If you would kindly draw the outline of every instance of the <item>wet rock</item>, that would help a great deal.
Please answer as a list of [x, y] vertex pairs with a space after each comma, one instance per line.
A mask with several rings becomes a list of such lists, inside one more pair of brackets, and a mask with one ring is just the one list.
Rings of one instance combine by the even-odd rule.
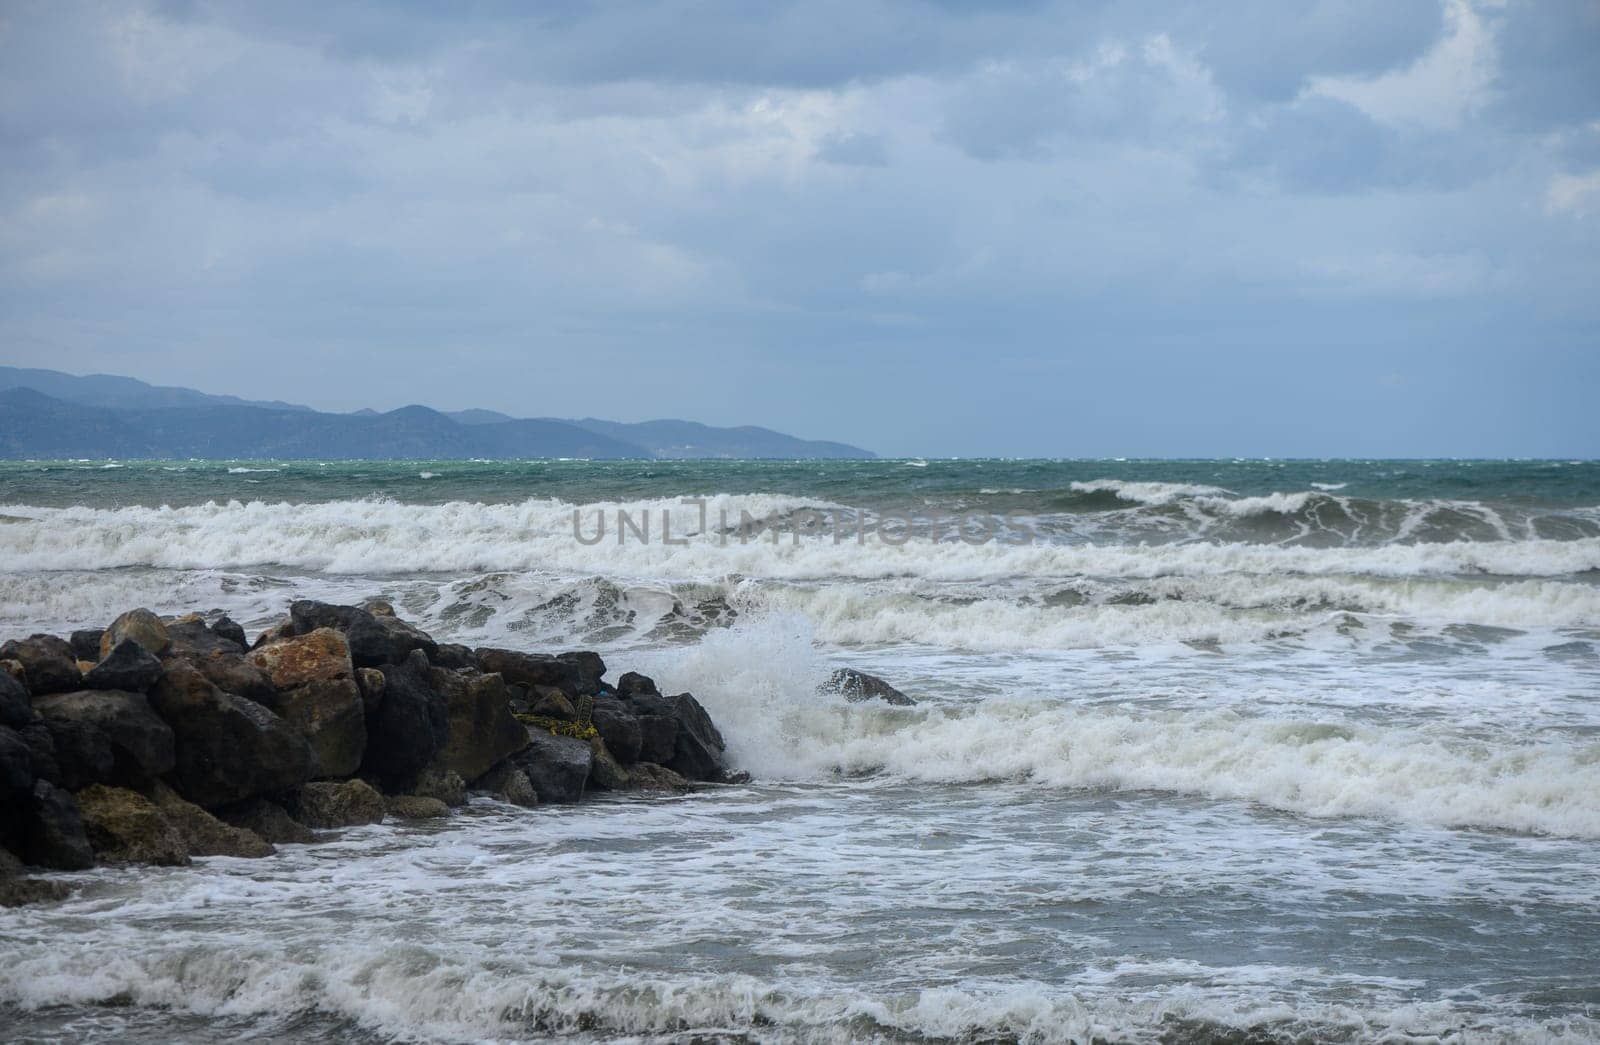
[[488, 792], [503, 801], [530, 808], [538, 805], [537, 792], [524, 771], [508, 762], [504, 762], [493, 768], [475, 783], [476, 789]]
[[390, 602], [375, 598], [364, 601], [361, 608], [376, 616], [395, 617], [395, 611]]
[[271, 844], [251, 830], [225, 823], [200, 807], [186, 801], [165, 785], [156, 784], [150, 794], [151, 799], [181, 836], [190, 856], [225, 856], [243, 858], [260, 858], [272, 855], [277, 851]]
[[166, 651], [171, 642], [165, 622], [149, 609], [140, 608], [125, 612], [113, 621], [103, 633], [100, 642], [99, 656], [102, 660], [118, 644], [125, 640], [131, 640], [158, 656]]
[[402, 787], [433, 760], [448, 739], [450, 724], [446, 701], [431, 689], [431, 667], [422, 651], [413, 651], [402, 664], [383, 665], [384, 695], [375, 712], [367, 716], [368, 743], [362, 767], [363, 774], [375, 775], [388, 786]]
[[537, 728], [528, 728], [529, 746], [511, 758], [511, 762], [525, 773], [542, 803], [561, 803], [574, 802], [581, 798], [593, 763], [593, 753], [586, 741], [552, 734]]
[[456, 670], [470, 669], [477, 671], [479, 667], [476, 656], [470, 648], [462, 644], [442, 643], [437, 645], [437, 653], [429, 659], [437, 667]]
[[677, 723], [670, 714], [641, 713], [634, 716], [640, 731], [641, 740], [637, 761], [663, 764], [673, 759], [677, 746]]
[[284, 722], [306, 739], [312, 752], [311, 776], [315, 778], [345, 777], [355, 773], [361, 765], [367, 742], [365, 706], [355, 681], [344, 679], [314, 681], [290, 690], [276, 694], [273, 708]]
[[218, 818], [231, 825], [246, 829], [273, 845], [290, 844], [307, 844], [317, 841], [317, 836], [304, 825], [291, 817], [283, 807], [267, 799], [256, 798], [216, 810]]
[[597, 736], [587, 741], [590, 747], [592, 759], [588, 780], [590, 785], [605, 790], [620, 791], [627, 790], [630, 784], [630, 777], [628, 772], [609, 751], [603, 739]]
[[667, 697], [636, 693], [630, 698], [634, 707], [641, 712], [641, 728], [645, 728], [645, 717], [670, 718], [675, 726], [671, 755], [661, 759], [662, 745], [658, 736], [647, 736], [641, 759], [660, 763], [691, 780], [718, 780], [722, 774], [722, 757], [725, 747], [723, 739], [706, 711], [692, 695], [685, 693]]
[[411, 625], [392, 616], [377, 616], [363, 611], [352, 619], [346, 631], [352, 657], [357, 666], [372, 667], [403, 662], [413, 651], [420, 651], [431, 660], [439, 654], [437, 644], [425, 633]]
[[356, 680], [361, 693], [366, 714], [371, 715], [375, 713], [383, 698], [385, 682], [382, 672], [374, 668], [357, 668], [356, 673]]
[[102, 862], [183, 866], [190, 862], [186, 842], [177, 829], [153, 802], [136, 791], [96, 784], [80, 790], [75, 796], [80, 817], [94, 853]]
[[386, 810], [389, 815], [398, 819], [432, 819], [448, 817], [450, 808], [442, 801], [436, 798], [413, 795], [397, 795], [386, 798]]
[[351, 651], [344, 635], [330, 628], [319, 628], [306, 634], [284, 639], [256, 649], [249, 654], [249, 660], [268, 674], [276, 689], [287, 690], [314, 682], [348, 680], [353, 678], [354, 667], [351, 660]]
[[34, 696], [81, 689], [82, 677], [70, 645], [58, 637], [42, 634], [36, 634], [26, 639], [9, 641], [0, 646], [0, 660], [14, 660], [22, 667], [25, 677], [21, 680]]
[[656, 763], [640, 762], [629, 768], [630, 789], [635, 791], [684, 793], [694, 789], [689, 781], [674, 771]]
[[5, 797], [8, 802], [15, 800], [14, 796], [26, 794], [31, 788], [36, 777], [32, 752], [20, 733], [8, 727], [0, 726], [0, 797]]
[[61, 772], [57, 761], [53, 738], [46, 723], [39, 718], [16, 732], [28, 747], [34, 776], [39, 779], [47, 780], [58, 786], [63, 786]]
[[167, 626], [170, 645], [162, 654], [163, 658], [181, 657], [187, 659], [194, 659], [216, 653], [243, 655], [246, 651], [245, 644], [206, 626], [199, 618], [187, 618], [171, 622]]
[[463, 806], [467, 801], [466, 783], [456, 771], [429, 767], [420, 773], [409, 792], [414, 795], [427, 798], [434, 798], [452, 807]]
[[448, 721], [446, 737], [433, 763], [436, 768], [455, 772], [464, 780], [475, 780], [497, 763], [525, 747], [528, 743], [526, 729], [512, 715], [509, 695], [503, 678], [496, 674], [482, 675], [464, 674], [434, 667], [429, 674], [433, 690], [443, 698]]
[[248, 647], [247, 636], [242, 626], [227, 616], [223, 616], [213, 623], [210, 629], [214, 635], [220, 638], [237, 644], [242, 650]]
[[[629, 765], [639, 760], [643, 742], [640, 720], [622, 701], [611, 697], [600, 697], [595, 700], [591, 715], [592, 723], [610, 751], [620, 764]], [[668, 743], [668, 753], [675, 740], [675, 735]]]
[[35, 781], [27, 800], [23, 855], [29, 864], [61, 870], [79, 870], [94, 866], [94, 854], [77, 806], [71, 794], [43, 780]]
[[94, 662], [100, 659], [100, 643], [105, 629], [79, 629], [69, 633], [68, 643], [76, 660]]
[[0, 672], [0, 726], [21, 729], [33, 721], [34, 713], [25, 686], [7, 674]]
[[289, 806], [298, 821], [312, 828], [336, 828], [383, 822], [385, 814], [385, 803], [382, 795], [364, 781], [353, 779], [342, 781], [321, 781], [305, 784], [291, 792]]
[[83, 687], [92, 690], [123, 690], [143, 693], [156, 682], [164, 671], [161, 660], [141, 645], [130, 639], [124, 639], [116, 645], [97, 663], [83, 675]]
[[71, 889], [67, 883], [26, 877], [24, 865], [16, 856], [4, 849], [0, 849], [0, 907], [13, 908], [35, 903], [58, 901], [70, 895]]
[[310, 779], [312, 751], [304, 738], [270, 710], [245, 698], [219, 690], [201, 672], [185, 662], [174, 662], [150, 694], [151, 707], [174, 730], [176, 762], [175, 776], [180, 794], [207, 809], [290, 788]]
[[366, 612], [355, 606], [330, 604], [312, 600], [298, 600], [291, 604], [288, 622], [291, 634], [304, 635], [323, 627], [343, 632], [356, 615]]
[[26, 689], [28, 688], [26, 670], [22, 663], [14, 658], [0, 658], [0, 671]]
[[556, 655], [527, 653], [487, 647], [476, 650], [479, 665], [482, 671], [500, 673], [508, 683], [531, 687], [550, 686], [558, 688], [570, 698], [598, 694], [605, 667], [600, 657], [593, 652], [573, 652]]
[[842, 693], [846, 700], [853, 703], [876, 699], [898, 706], [914, 706], [917, 702], [877, 676], [847, 668], [842, 668], [833, 672], [825, 683], [820, 688], [822, 692]]
[[636, 694], [660, 695], [656, 685], [652, 679], [637, 672], [626, 672], [619, 679], [616, 689], [619, 695], [625, 698], [631, 697]]
[[560, 689], [550, 686], [534, 686], [528, 704], [528, 713], [543, 717], [572, 721], [578, 719], [578, 713], [572, 701]]
[[[171, 771], [175, 765], [175, 732], [155, 713], [144, 694], [113, 689], [79, 691], [41, 696], [35, 706], [52, 735], [57, 763], [69, 786], [80, 787], [93, 783], [141, 786]], [[136, 653], [149, 658], [148, 652], [135, 645]]]

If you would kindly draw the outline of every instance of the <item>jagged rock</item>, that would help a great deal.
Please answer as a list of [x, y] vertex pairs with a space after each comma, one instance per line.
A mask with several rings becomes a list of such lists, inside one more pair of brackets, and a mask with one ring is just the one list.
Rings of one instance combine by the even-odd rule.
[[531, 726], [528, 730], [529, 746], [511, 758], [511, 762], [525, 773], [536, 792], [541, 803], [575, 802], [582, 796], [593, 761], [593, 754], [587, 742], [570, 737], [558, 736]]
[[90, 844], [98, 858], [105, 862], [183, 866], [190, 863], [187, 844], [179, 831], [154, 803], [136, 791], [96, 784], [80, 790], [75, 796], [79, 813]]
[[528, 713], [544, 717], [572, 721], [578, 719], [578, 713], [572, 701], [558, 688], [551, 686], [534, 686], [528, 704]]
[[476, 656], [470, 648], [462, 644], [442, 643], [437, 645], [437, 653], [429, 659], [437, 667], [458, 670], [466, 669], [477, 670], [479, 666]]
[[430, 767], [420, 773], [409, 792], [414, 795], [427, 798], [436, 798], [448, 806], [455, 807], [467, 804], [466, 784], [461, 775], [453, 770]]
[[[643, 742], [640, 721], [621, 700], [610, 697], [597, 697], [591, 713], [591, 721], [608, 749], [620, 764], [629, 765], [639, 760]], [[669, 754], [675, 739], [675, 735], [667, 743]]]
[[190, 856], [226, 856], [244, 858], [261, 858], [276, 853], [275, 847], [253, 831], [225, 823], [198, 806], [186, 801], [165, 785], [157, 783], [149, 794], [155, 804], [179, 832]]
[[64, 870], [81, 870], [94, 866], [94, 854], [78, 807], [70, 794], [43, 780], [35, 782], [28, 798], [24, 839], [24, 856], [30, 864]]
[[33, 720], [34, 714], [25, 686], [7, 674], [0, 672], [0, 725], [20, 730]]
[[446, 701], [431, 690], [431, 667], [422, 651], [413, 651], [402, 664], [385, 665], [380, 669], [384, 677], [384, 695], [375, 712], [367, 717], [368, 744], [362, 767], [364, 774], [375, 775], [388, 786], [403, 786], [432, 761], [448, 739], [450, 724]]
[[630, 789], [637, 791], [687, 792], [693, 789], [689, 781], [674, 771], [656, 763], [640, 762], [629, 768]]
[[305, 784], [290, 793], [290, 808], [298, 821], [312, 828], [336, 828], [383, 822], [385, 811], [384, 797], [364, 781], [354, 779], [337, 782], [321, 781]]
[[69, 632], [68, 643], [75, 658], [80, 661], [85, 660], [93, 662], [100, 659], [100, 645], [105, 629], [80, 629]]
[[[641, 717], [641, 728], [646, 733], [641, 759], [660, 763], [691, 780], [718, 780], [722, 774], [722, 756], [726, 745], [705, 709], [688, 693], [666, 697], [636, 692], [630, 699], [634, 707], [644, 713]], [[650, 734], [657, 725], [644, 720], [653, 716], [670, 718], [675, 725], [673, 748], [669, 757], [661, 758], [660, 738]]]
[[917, 702], [877, 676], [847, 668], [842, 668], [834, 671], [820, 689], [824, 692], [841, 693], [847, 701], [855, 703], [878, 698], [889, 704], [899, 706], [914, 706]]
[[[58, 765], [69, 786], [80, 787], [95, 783], [141, 786], [173, 770], [175, 763], [174, 731], [153, 710], [144, 694], [111, 689], [57, 693], [38, 698], [35, 706], [51, 733]], [[151, 656], [142, 648], [127, 642], [139, 656]]]
[[20, 680], [34, 696], [81, 689], [82, 675], [70, 645], [59, 637], [43, 634], [36, 634], [26, 639], [9, 641], [0, 646], [0, 660], [14, 660], [22, 667], [25, 677]]
[[216, 653], [242, 655], [247, 651], [244, 643], [208, 627], [197, 617], [170, 622], [167, 627], [170, 644], [162, 654], [163, 658], [179, 657], [194, 659]]
[[143, 693], [158, 680], [164, 670], [160, 659], [141, 645], [131, 639], [124, 639], [113, 647], [102, 659], [83, 675], [83, 687], [92, 690], [119, 690]]
[[386, 809], [388, 814], [398, 819], [432, 819], [448, 817], [450, 808], [442, 801], [436, 798], [413, 795], [397, 795], [386, 798]]
[[433, 762], [434, 767], [455, 772], [464, 780], [476, 779], [497, 763], [525, 747], [528, 743], [526, 730], [512, 715], [509, 696], [504, 680], [497, 674], [469, 675], [434, 667], [430, 672], [431, 688], [443, 698], [448, 721], [446, 737]]
[[217, 810], [216, 815], [226, 823], [249, 830], [272, 845], [313, 843], [318, 837], [305, 826], [291, 817], [280, 805], [266, 799], [256, 798]]
[[291, 604], [287, 623], [291, 629], [290, 633], [303, 635], [322, 628], [328, 628], [342, 632], [348, 627], [354, 616], [365, 611], [353, 606], [330, 604], [314, 600], [298, 600]]
[[595, 736], [588, 741], [591, 750], [592, 760], [588, 781], [590, 785], [606, 790], [619, 791], [628, 789], [630, 781], [629, 773], [613, 756], [600, 736]]
[[61, 772], [57, 761], [53, 738], [46, 723], [40, 717], [17, 732], [28, 747], [34, 777], [47, 780], [59, 787], [63, 785]]
[[635, 716], [640, 730], [641, 742], [637, 760], [662, 764], [671, 760], [676, 752], [677, 740], [677, 722], [670, 714], [641, 713]]
[[508, 683], [527, 686], [554, 686], [571, 698], [598, 693], [605, 668], [602, 659], [593, 652], [574, 652], [557, 655], [535, 654], [485, 647], [475, 651], [481, 671], [500, 673]]
[[166, 625], [158, 616], [148, 609], [141, 608], [124, 612], [102, 634], [99, 651], [99, 659], [104, 659], [116, 645], [125, 640], [132, 640], [153, 654], [158, 656], [167, 650], [171, 640]]
[[485, 791], [506, 802], [530, 808], [538, 805], [538, 794], [524, 771], [508, 762], [504, 762], [494, 767], [474, 784], [477, 789]]
[[375, 713], [383, 698], [385, 682], [382, 672], [374, 668], [356, 668], [356, 680], [361, 693], [366, 714], [370, 716]]
[[191, 664], [174, 661], [149, 696], [152, 708], [172, 727], [176, 743], [176, 782], [183, 797], [210, 809], [259, 795], [285, 790], [309, 779], [312, 757], [309, 745], [299, 733], [262, 705], [218, 689]]
[[0, 907], [11, 908], [33, 903], [53, 901], [63, 899], [70, 894], [71, 889], [67, 883], [25, 877], [25, 866], [15, 855], [0, 847]]
[[354, 667], [351, 660], [351, 651], [344, 635], [330, 628], [319, 628], [306, 634], [284, 639], [256, 649], [249, 654], [249, 660], [268, 674], [275, 688], [286, 691], [313, 682], [347, 680], [353, 679]]
[[218, 637], [237, 644], [241, 649], [248, 648], [247, 636], [242, 626], [227, 616], [223, 616], [212, 624], [210, 630]]
[[350, 622], [346, 634], [354, 661], [358, 666], [369, 667], [400, 663], [413, 651], [420, 651], [431, 660], [438, 656], [438, 646], [429, 635], [394, 616], [380, 616], [361, 611]]
[[361, 608], [376, 616], [395, 617], [395, 611], [390, 602], [374, 598], [364, 601]]
[[638, 694], [660, 695], [656, 685], [652, 679], [637, 672], [626, 672], [620, 677], [616, 688], [618, 693], [625, 698]]
[[20, 661], [10, 657], [0, 658], [0, 671], [27, 689], [27, 676], [26, 669]]
[[315, 778], [343, 777], [353, 774], [361, 765], [367, 742], [366, 717], [364, 703], [354, 680], [345, 679], [319, 680], [276, 694], [272, 707], [285, 722], [307, 740], [312, 752], [311, 775]]
[[[8, 727], [0, 726], [0, 796], [18, 796], [26, 793], [30, 790], [37, 775], [34, 768], [33, 753], [20, 733]], [[7, 797], [8, 802], [14, 799]]]

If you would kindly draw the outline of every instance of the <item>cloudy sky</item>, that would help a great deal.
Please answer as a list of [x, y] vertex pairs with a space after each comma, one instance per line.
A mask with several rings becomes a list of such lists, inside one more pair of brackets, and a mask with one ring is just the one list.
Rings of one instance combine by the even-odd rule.
[[485, 406], [524, 416], [681, 417], [841, 439], [896, 455], [1600, 455], [1600, 3], [1595, 0], [1252, 0], [1230, 4], [814, 0], [759, 5], [739, 2], [22, 2], [3, 0], [0, 20], [0, 362], [107, 373], [334, 409]]

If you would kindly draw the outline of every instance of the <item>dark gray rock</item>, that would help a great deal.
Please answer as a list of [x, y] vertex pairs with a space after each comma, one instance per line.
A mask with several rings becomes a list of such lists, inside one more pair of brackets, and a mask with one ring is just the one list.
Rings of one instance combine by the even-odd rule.
[[46, 723], [40, 717], [17, 732], [29, 748], [34, 776], [39, 779], [47, 780], [58, 786], [63, 786], [61, 772], [57, 761], [53, 738]]
[[402, 791], [435, 757], [448, 739], [450, 724], [447, 702], [431, 688], [431, 668], [424, 653], [415, 650], [403, 663], [380, 666], [384, 678], [383, 697], [376, 710], [367, 717], [367, 747], [362, 766], [363, 775], [372, 775], [383, 781], [387, 790]]
[[298, 600], [291, 605], [289, 619], [296, 634], [307, 634], [319, 628], [331, 628], [342, 632], [346, 630], [355, 616], [367, 613], [358, 607], [325, 603], [313, 600]]
[[513, 716], [504, 679], [497, 674], [479, 675], [434, 668], [430, 672], [431, 688], [443, 698], [448, 719], [447, 735], [432, 764], [433, 768], [455, 772], [464, 780], [475, 780], [495, 765], [527, 745], [527, 730]]
[[349, 622], [346, 632], [352, 659], [356, 667], [375, 667], [403, 662], [413, 651], [420, 651], [431, 660], [438, 656], [438, 646], [426, 633], [395, 617], [375, 615], [362, 611]]
[[100, 644], [105, 629], [80, 629], [70, 632], [68, 642], [76, 660], [94, 662], [100, 659]]
[[314, 843], [318, 838], [310, 829], [290, 816], [283, 807], [267, 799], [258, 798], [217, 809], [214, 814], [224, 822], [250, 831], [272, 845]]
[[16, 729], [21, 729], [33, 721], [34, 715], [26, 689], [22, 684], [4, 672], [0, 672], [0, 725]]
[[289, 793], [289, 808], [295, 819], [309, 827], [323, 829], [378, 823], [385, 818], [385, 805], [383, 796], [364, 781], [353, 779], [344, 781], [319, 781], [306, 784]]
[[616, 688], [619, 695], [623, 697], [631, 697], [636, 694], [659, 695], [659, 691], [654, 681], [650, 678], [639, 673], [630, 671], [625, 673], [620, 677]]
[[227, 616], [223, 616], [213, 623], [210, 628], [213, 634], [222, 639], [237, 644], [241, 650], [248, 648], [247, 636], [242, 626]]
[[[70, 786], [82, 787], [94, 782], [141, 787], [170, 772], [175, 766], [174, 733], [141, 693], [113, 690], [80, 690], [39, 697], [35, 706], [53, 735], [57, 762]], [[141, 647], [126, 640], [117, 647], [132, 645], [137, 655], [154, 658]], [[111, 763], [108, 772], [102, 752], [109, 752]]]
[[32, 865], [63, 870], [82, 870], [94, 866], [94, 855], [77, 807], [71, 795], [46, 781], [35, 781], [30, 795], [23, 858]]
[[509, 684], [528, 686], [554, 686], [572, 699], [584, 695], [598, 695], [605, 666], [599, 655], [592, 652], [570, 652], [557, 655], [524, 653], [516, 651], [485, 647], [475, 651], [481, 671], [500, 673]]
[[528, 728], [529, 746], [510, 758], [510, 763], [525, 773], [541, 803], [574, 803], [582, 797], [592, 764], [593, 754], [587, 742], [570, 737], [558, 736], [536, 728]]
[[108, 654], [83, 676], [83, 686], [90, 690], [121, 690], [143, 693], [159, 679], [164, 670], [161, 659], [131, 639], [124, 639], [113, 647]]
[[643, 744], [643, 737], [639, 717], [630, 710], [625, 703], [615, 697], [596, 697], [591, 714], [591, 721], [608, 749], [620, 764], [629, 765], [639, 760]]
[[456, 670], [470, 669], [478, 671], [479, 665], [475, 654], [467, 645], [451, 643], [442, 643], [437, 645], [437, 652], [429, 659], [437, 667]]
[[898, 706], [914, 706], [917, 702], [877, 676], [847, 668], [842, 668], [833, 672], [820, 690], [842, 694], [846, 700], [853, 703], [876, 699]]
[[243, 655], [247, 645], [231, 636], [207, 627], [202, 620], [195, 618], [185, 618], [168, 624], [167, 628], [170, 644], [162, 655], [166, 658], [178, 657], [186, 659], [194, 659], [216, 653]]
[[276, 694], [273, 708], [282, 719], [309, 742], [313, 758], [311, 776], [321, 779], [348, 776], [360, 769], [367, 744], [366, 713], [360, 692], [353, 679], [319, 680]]
[[641, 727], [659, 728], [644, 721], [648, 717], [670, 718], [675, 725], [673, 747], [669, 757], [659, 757], [663, 746], [659, 737], [648, 736], [640, 757], [644, 760], [662, 764], [690, 780], [713, 781], [721, 779], [723, 774], [722, 757], [725, 747], [724, 741], [709, 715], [693, 696], [687, 693], [666, 697], [636, 692], [630, 699], [635, 709], [641, 712]]
[[16, 660], [25, 669], [27, 689], [35, 696], [79, 689], [82, 684], [82, 676], [70, 644], [58, 637], [44, 634], [36, 634], [26, 639], [9, 641], [0, 646], [0, 660]]

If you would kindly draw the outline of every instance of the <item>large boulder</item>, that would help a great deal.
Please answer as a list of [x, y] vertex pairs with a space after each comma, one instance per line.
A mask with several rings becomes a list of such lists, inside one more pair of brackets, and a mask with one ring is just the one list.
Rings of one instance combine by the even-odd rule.
[[629, 788], [634, 791], [680, 793], [691, 791], [693, 787], [684, 777], [670, 769], [655, 763], [647, 762], [639, 762], [629, 768]]
[[16, 729], [22, 729], [34, 720], [34, 713], [25, 687], [6, 673], [0, 671], [0, 726]]
[[452, 807], [463, 806], [467, 801], [467, 787], [463, 778], [453, 770], [429, 767], [419, 774], [409, 793], [416, 796], [437, 799]]
[[574, 803], [582, 797], [593, 761], [593, 752], [585, 740], [554, 734], [536, 727], [528, 727], [529, 746], [510, 758], [510, 763], [525, 773], [541, 803]]
[[275, 854], [274, 846], [250, 830], [225, 823], [203, 809], [183, 799], [165, 785], [157, 784], [150, 794], [151, 799], [182, 837], [190, 856], [226, 856], [244, 858], [260, 858]]
[[465, 781], [475, 780], [496, 764], [528, 745], [527, 730], [513, 717], [506, 685], [502, 676], [469, 674], [432, 667], [430, 674], [431, 688], [443, 698], [448, 719], [447, 736], [432, 764], [436, 768], [455, 772]]
[[132, 639], [124, 639], [116, 645], [83, 676], [83, 687], [92, 690], [122, 690], [142, 693], [150, 688], [160, 677], [164, 669], [160, 658]]
[[431, 660], [438, 655], [438, 646], [430, 636], [413, 626], [393, 616], [377, 615], [362, 611], [351, 620], [346, 633], [355, 665], [362, 667], [375, 667], [403, 662], [413, 651], [420, 651]]
[[436, 667], [459, 670], [466, 669], [479, 670], [479, 665], [475, 654], [470, 647], [462, 644], [452, 644], [440, 643], [430, 660]]
[[206, 626], [199, 620], [180, 620], [167, 626], [172, 643], [162, 657], [166, 664], [180, 659], [194, 666], [221, 690], [270, 705], [276, 689], [267, 672], [246, 658], [243, 644]]
[[94, 854], [77, 806], [70, 794], [43, 780], [35, 781], [27, 801], [23, 855], [29, 864], [63, 870], [81, 870], [94, 866]]
[[849, 702], [855, 703], [875, 699], [897, 706], [913, 706], [917, 702], [879, 677], [849, 668], [841, 668], [833, 672], [820, 688], [822, 692], [840, 693]]
[[141, 608], [124, 612], [105, 629], [100, 642], [100, 655], [102, 659], [118, 644], [125, 640], [131, 640], [158, 656], [166, 651], [171, 642], [166, 624], [154, 613], [148, 609]]
[[153, 802], [144, 796], [131, 790], [95, 784], [76, 793], [76, 802], [90, 843], [97, 857], [108, 863], [152, 864], [166, 866], [183, 866], [189, 863], [188, 845], [180, 832]]
[[647, 751], [642, 752], [641, 758], [664, 765], [690, 780], [712, 781], [721, 779], [724, 773], [722, 758], [725, 748], [724, 740], [706, 711], [692, 695], [686, 693], [666, 697], [644, 693], [635, 693], [629, 700], [641, 714], [641, 725], [648, 718], [669, 718], [674, 724], [673, 748], [669, 757], [661, 757], [661, 745], [656, 737], [647, 735]]
[[347, 680], [353, 679], [354, 666], [351, 661], [351, 651], [344, 635], [330, 628], [319, 628], [306, 634], [285, 639], [258, 648], [249, 654], [249, 660], [268, 674], [275, 688], [285, 690], [316, 682]]
[[435, 819], [447, 817], [449, 813], [449, 806], [440, 799], [410, 794], [390, 796], [386, 800], [386, 813], [397, 819]]
[[76, 790], [94, 783], [107, 782], [118, 778], [116, 757], [108, 734], [96, 724], [71, 718], [40, 719], [46, 738], [39, 737], [36, 732], [29, 734], [30, 748], [35, 759], [35, 774], [70, 790]]
[[629, 773], [612, 754], [601, 737], [595, 736], [588, 740], [592, 756], [591, 766], [588, 780], [590, 785], [604, 790], [619, 791], [627, 790], [630, 783]]
[[558, 655], [529, 653], [487, 647], [476, 650], [477, 660], [482, 671], [502, 674], [507, 683], [529, 687], [550, 686], [558, 688], [570, 698], [599, 694], [605, 667], [599, 655], [588, 651], [563, 653]]
[[313, 754], [305, 738], [262, 704], [219, 690], [199, 670], [184, 662], [174, 662], [151, 693], [151, 706], [174, 731], [176, 761], [175, 778], [181, 795], [202, 806], [211, 808], [294, 787], [310, 778]]
[[424, 653], [414, 650], [403, 663], [383, 665], [380, 669], [384, 678], [382, 701], [367, 718], [367, 747], [362, 766], [363, 775], [373, 775], [380, 779], [388, 790], [401, 791], [431, 762], [449, 739], [450, 721], [446, 700], [432, 690], [432, 670]]
[[216, 810], [217, 817], [228, 824], [248, 830], [271, 844], [303, 844], [315, 842], [318, 838], [310, 829], [290, 816], [282, 806], [263, 798], [255, 798]]
[[497, 765], [475, 782], [475, 787], [509, 803], [531, 808], [538, 805], [538, 795], [525, 771], [508, 760]]
[[[58, 764], [71, 786], [81, 787], [93, 782], [142, 786], [170, 772], [175, 766], [174, 731], [155, 713], [146, 697], [140, 693], [109, 689], [50, 694], [37, 699], [35, 706], [53, 735]], [[133, 647], [141, 656], [151, 656], [140, 647]], [[105, 753], [110, 755], [110, 767], [106, 765]]]
[[100, 647], [104, 629], [78, 629], [70, 632], [68, 641], [75, 660], [95, 662], [101, 658]]
[[[612, 697], [597, 697], [590, 715], [592, 723], [608, 749], [619, 763], [626, 765], [639, 761], [643, 743], [643, 737], [639, 717], [631, 711], [623, 701]], [[667, 746], [669, 754], [675, 741], [675, 734]]]
[[[247, 648], [244, 642], [230, 631], [218, 631], [205, 625], [203, 620], [191, 617], [174, 621], [166, 625], [170, 642], [162, 657], [182, 657], [187, 659], [219, 652], [237, 654], [244, 654]], [[242, 637], [242, 628], [236, 633]]]
[[326, 628], [342, 632], [346, 630], [355, 616], [367, 612], [357, 607], [324, 603], [313, 600], [298, 600], [291, 604], [288, 620], [292, 633], [303, 635], [319, 629]]
[[289, 794], [289, 809], [296, 820], [312, 828], [333, 828], [378, 823], [384, 819], [385, 809], [383, 796], [363, 780], [321, 781], [306, 783]]
[[361, 693], [353, 679], [318, 680], [275, 695], [273, 709], [292, 728], [304, 736], [311, 748], [313, 759], [311, 774], [314, 778], [344, 777], [355, 773], [361, 765], [367, 742], [366, 715]]
[[36, 634], [25, 639], [9, 641], [0, 646], [0, 660], [15, 660], [25, 672], [27, 689], [35, 696], [79, 689], [82, 685], [82, 674], [69, 643], [55, 636], [43, 634]]
[[65, 883], [52, 880], [25, 877], [25, 867], [20, 859], [7, 850], [0, 848], [0, 907], [11, 908], [29, 904], [63, 899], [70, 894], [71, 888]]
[[223, 616], [211, 624], [210, 629], [215, 636], [234, 643], [242, 649], [249, 647], [246, 634], [242, 626], [227, 616]]

